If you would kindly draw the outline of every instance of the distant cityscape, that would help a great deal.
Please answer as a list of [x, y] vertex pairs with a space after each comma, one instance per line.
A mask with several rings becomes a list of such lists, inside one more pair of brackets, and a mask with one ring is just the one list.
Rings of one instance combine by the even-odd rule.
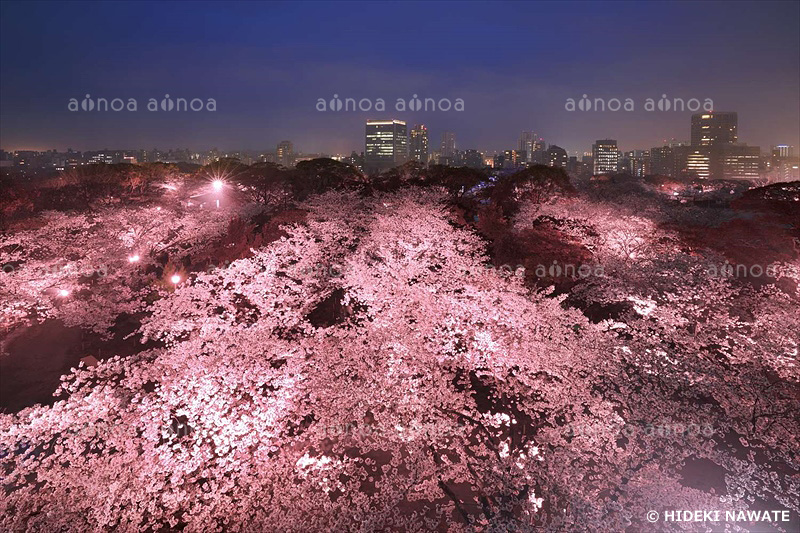
[[21, 150], [9, 152], [0, 149], [0, 168], [17, 171], [21, 175], [29, 178], [91, 164], [182, 163], [204, 165], [226, 158], [234, 158], [248, 165], [260, 162], [274, 163], [290, 168], [301, 161], [319, 158], [330, 158], [353, 165], [365, 173], [374, 174], [413, 161], [426, 165], [438, 165], [514, 171], [528, 166], [539, 165], [563, 168], [571, 178], [582, 179], [594, 176], [625, 174], [637, 177], [652, 175], [706, 179], [740, 179], [785, 182], [800, 180], [800, 159], [795, 154], [795, 146], [773, 145], [768, 152], [738, 141], [738, 116], [736, 112], [710, 112], [691, 115], [689, 141], [672, 139], [662, 145], [646, 149], [621, 150], [615, 139], [599, 139], [581, 155], [569, 156], [565, 148], [549, 143], [535, 131], [522, 131], [516, 147], [501, 151], [487, 152], [475, 148], [459, 149], [456, 132], [442, 132], [438, 145], [432, 151], [428, 127], [418, 123], [409, 131], [405, 121], [394, 119], [366, 120], [364, 149], [345, 154], [306, 153], [296, 149], [294, 142], [286, 139], [277, 144], [274, 151], [234, 150], [148, 149], [75, 151], [69, 148], [66, 152]]

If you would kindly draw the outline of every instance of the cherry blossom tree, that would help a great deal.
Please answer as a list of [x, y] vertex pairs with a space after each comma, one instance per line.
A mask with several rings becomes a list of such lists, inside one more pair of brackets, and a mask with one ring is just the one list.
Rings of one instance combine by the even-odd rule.
[[[147, 283], [148, 299], [122, 298], [144, 306], [140, 333], [161, 345], [127, 358], [114, 357], [90, 368], [80, 366], [63, 379], [55, 404], [0, 415], [0, 458], [6, 495], [0, 501], [0, 525], [7, 530], [405, 530], [416, 531], [643, 530], [648, 509], [742, 509], [774, 501], [797, 511], [798, 481], [796, 477], [797, 419], [796, 413], [798, 264], [781, 264], [779, 285], [749, 290], [707, 271], [703, 258], [682, 252], [680, 241], [642, 214], [614, 212], [614, 206], [521, 197], [515, 225], [530, 224], [530, 217], [550, 216], [613, 274], [577, 287], [592, 302], [628, 302], [629, 312], [595, 323], [552, 289], [530, 289], [523, 277], [492, 267], [486, 241], [454, 218], [445, 189], [404, 188], [395, 192], [363, 194], [345, 190], [310, 196], [301, 206], [307, 216], [281, 228], [284, 235], [222, 268], [184, 273], [180, 283]], [[106, 253], [130, 252], [134, 249], [185, 251], [214, 237], [221, 225], [206, 212], [185, 213], [170, 225], [150, 224], [156, 213], [110, 217], [101, 225]], [[64, 239], [92, 221], [52, 214], [46, 227]], [[20, 260], [32, 257], [33, 235], [4, 243], [22, 245]], [[55, 257], [56, 241], [40, 254], [46, 262]]]

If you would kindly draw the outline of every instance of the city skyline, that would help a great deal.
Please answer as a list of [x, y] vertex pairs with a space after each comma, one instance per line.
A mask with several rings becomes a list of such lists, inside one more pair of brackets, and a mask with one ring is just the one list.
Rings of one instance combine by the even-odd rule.
[[[703, 146], [709, 147], [718, 144], [717, 137], [725, 137], [721, 144], [731, 144], [758, 149], [762, 155], [769, 155], [776, 147], [791, 151], [793, 156], [794, 144], [779, 143], [763, 147], [738, 139], [738, 113], [734, 111], [719, 112], [692, 114], [689, 126], [689, 136], [664, 139], [655, 146], [645, 146], [625, 147], [635, 151], [646, 150], [674, 145]], [[64, 149], [6, 149], [0, 145], [0, 150], [10, 153], [35, 151], [42, 152], [56, 151], [60, 153], [73, 152], [171, 151], [201, 153], [221, 152], [222, 153], [273, 154], [278, 162], [288, 161], [286, 153], [291, 156], [307, 154], [330, 156], [346, 155], [350, 152], [360, 153], [357, 146], [338, 152], [298, 150], [292, 140], [281, 140], [274, 149], [264, 147], [257, 149], [239, 147], [220, 150], [218, 146], [204, 147], [173, 146], [163, 147], [97, 147], [81, 150], [75, 150], [71, 146]], [[407, 158], [423, 161], [414, 155], [415, 150], [428, 155], [438, 154], [446, 158], [452, 158], [454, 152], [478, 151], [486, 155], [501, 154], [509, 149], [489, 150], [474, 146], [459, 146], [456, 140], [459, 134], [452, 131], [443, 131], [440, 137], [439, 150], [431, 150], [429, 143], [429, 128], [424, 124], [416, 124], [409, 128], [406, 122], [395, 118], [365, 120], [368, 127], [372, 124], [395, 123], [400, 124], [406, 129], [403, 136]], [[545, 151], [550, 147], [564, 149], [551, 139], [543, 137], [532, 131], [521, 131], [517, 143], [519, 153], [527, 150], [525, 162], [530, 163], [532, 153], [536, 151]], [[595, 148], [595, 144], [603, 139], [599, 139], [592, 142], [590, 146], [582, 150], [566, 151], [577, 156], [590, 155]], [[365, 144], [362, 139], [361, 150], [362, 155], [369, 151], [369, 139]], [[712, 137], [706, 138], [701, 136], [709, 134], [703, 130], [714, 127]], [[618, 153], [629, 151], [617, 146]], [[724, 128], [720, 131], [718, 121]], [[612, 140], [616, 147], [617, 141]]]
[[[215, 16], [200, 15], [174, 4], [158, 5], [162, 17], [147, 18], [137, 29], [117, 29], [107, 22], [136, 15], [138, 7], [132, 4], [82, 4], [4, 3], [2, 7], [2, 101], [0, 133], [4, 150], [96, 149], [102, 146], [184, 146], [258, 150], [291, 138], [307, 152], [346, 153], [361, 145], [360, 132], [366, 119], [390, 118], [428, 126], [434, 147], [444, 131], [457, 132], [459, 145], [496, 153], [517, 145], [519, 132], [532, 130], [572, 154], [584, 152], [598, 139], [613, 137], [623, 147], [647, 148], [673, 138], [688, 141], [687, 121], [693, 111], [645, 110], [646, 99], [713, 101], [714, 111], [736, 110], [742, 125], [738, 138], [754, 146], [800, 145], [799, 73], [797, 3], [761, 3], [758, 12], [725, 9], [719, 4], [647, 4], [630, 11], [625, 4], [582, 4], [580, 9], [548, 4], [514, 4], [518, 20], [502, 24], [486, 22], [486, 11], [507, 9], [506, 4], [465, 5], [454, 15], [441, 5], [425, 6], [429, 13], [459, 19], [459, 29], [439, 28], [434, 21], [414, 17], [413, 5], [315, 4], [312, 10], [284, 4], [265, 6], [234, 3], [212, 7]], [[137, 101], [137, 111], [69, 111], [71, 98], [80, 104], [86, 97]], [[585, 94], [590, 99], [632, 101], [634, 111], [567, 111], [567, 100], [580, 101]], [[386, 112], [316, 109], [316, 102], [337, 100], [384, 100]], [[151, 98], [158, 104], [166, 97], [204, 102], [201, 111], [147, 110]], [[414, 110], [415, 97], [464, 101], [463, 111]], [[373, 47], [376, 37], [391, 31], [400, 32], [402, 42], [414, 44], [399, 51]], [[524, 36], [538, 54], [507, 53], [508, 45]], [[332, 54], [326, 46], [346, 30], [354, 41]], [[597, 21], [626, 21], [624, 29], [608, 33]], [[551, 29], [547, 21], [567, 18], [572, 24]], [[408, 104], [402, 113], [394, 109], [398, 98]], [[315, 24], [322, 28], [312, 36], [304, 29]], [[45, 11], [53, 15], [43, 22], [34, 15]], [[19, 47], [35, 35], [39, 44]], [[448, 62], [441, 61], [435, 51], [447, 52]], [[196, 33], [208, 35], [200, 42], [190, 36]], [[178, 16], [183, 25], [164, 23]], [[260, 24], [272, 24], [269, 32], [260, 31]], [[773, 37], [767, 42], [760, 38], [766, 31]], [[213, 111], [208, 110], [207, 99], [214, 99]], [[659, 27], [650, 26], [657, 15]]]
[[[27, 151], [35, 151], [44, 152], [54, 150], [59, 152], [74, 151], [82, 151], [161, 150], [187, 150], [199, 152], [217, 150], [224, 152], [234, 152], [239, 151], [273, 153], [281, 143], [290, 142], [300, 147], [295, 153], [312, 153], [332, 155], [364, 151], [363, 134], [350, 145], [336, 144], [345, 148], [335, 150], [304, 148], [312, 144], [300, 133], [299, 142], [286, 140], [286, 135], [276, 135], [280, 141], [245, 145], [229, 145], [223, 142], [199, 145], [192, 145], [174, 142], [161, 145], [143, 144], [135, 146], [125, 146], [109, 144], [82, 146], [78, 143], [60, 146], [22, 147], [2, 145], [0, 149], [8, 152]], [[492, 143], [493, 147], [479, 146], [460, 139], [465, 137], [469, 140], [473, 136], [468, 128], [463, 132], [436, 127], [435, 119], [423, 123], [411, 122], [399, 118], [400, 114], [387, 113], [384, 118], [360, 120], [358, 129], [363, 130], [364, 123], [373, 120], [397, 120], [409, 124], [408, 137], [410, 141], [413, 125], [421, 125], [426, 127], [429, 141], [429, 151], [434, 152], [440, 149], [441, 139], [444, 134], [455, 134], [458, 139], [459, 150], [471, 149], [480, 151], [486, 154], [498, 154], [521, 144], [524, 134], [534, 133], [529, 128], [516, 132], [503, 132], [503, 140]], [[692, 135], [691, 124], [687, 122], [684, 126], [684, 131], [658, 139], [651, 145], [644, 141], [631, 140], [619, 143], [620, 149], [639, 150], [662, 146], [677, 142], [690, 144]], [[605, 134], [589, 140], [585, 146], [564, 147], [568, 154], [579, 156], [591, 152], [593, 144], [600, 138], [622, 137], [610, 131]], [[784, 140], [780, 140], [770, 144], [759, 144], [739, 135], [738, 144], [760, 147], [763, 153], [768, 153], [773, 146], [800, 146]], [[536, 142], [544, 145], [545, 149], [552, 144], [561, 147], [566, 144], [545, 133], [537, 134]], [[353, 131], [343, 130], [336, 136], [340, 138], [354, 136]], [[713, 111], [713, 114], [738, 114], [737, 111]], [[694, 115], [690, 113], [684, 117], [687, 121]]]

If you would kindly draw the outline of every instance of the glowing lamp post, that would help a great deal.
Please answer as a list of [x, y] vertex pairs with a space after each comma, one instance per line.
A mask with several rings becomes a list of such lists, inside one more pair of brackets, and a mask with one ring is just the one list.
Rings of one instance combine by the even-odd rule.
[[70, 295], [70, 291], [65, 289], [61, 289], [60, 291], [59, 289], [58, 295], [63, 298], [67, 297]]
[[140, 260], [140, 256], [137, 254], [135, 254], [130, 256], [129, 255], [128, 260], [131, 264], [132, 263], [138, 262]]
[[181, 276], [177, 274], [175, 274], [171, 276], [170, 280], [173, 284], [177, 285], [181, 280]]
[[[215, 192], [217, 193], [221, 192], [224, 186], [224, 184], [222, 180], [217, 179], [212, 182], [212, 186]], [[216, 207], [218, 210], [219, 206], [219, 198], [217, 198], [216, 201]]]

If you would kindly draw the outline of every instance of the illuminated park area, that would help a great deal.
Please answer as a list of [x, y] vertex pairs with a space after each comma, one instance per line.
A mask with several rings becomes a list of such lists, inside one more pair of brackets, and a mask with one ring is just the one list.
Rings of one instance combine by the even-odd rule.
[[[4, 254], [0, 312], [5, 324], [0, 454], [6, 493], [0, 504], [4, 530], [82, 530], [110, 528], [212, 530], [247, 524], [261, 530], [293, 530], [299, 522], [313, 530], [434, 529], [443, 524], [477, 527], [624, 530], [652, 509], [714, 508], [728, 513], [794, 509], [796, 486], [788, 472], [796, 459], [800, 264], [787, 223], [800, 195], [796, 183], [747, 189], [720, 182], [689, 204], [674, 199], [694, 184], [667, 179], [572, 182], [560, 169], [536, 167], [492, 178], [482, 171], [409, 163], [373, 178], [344, 163], [321, 158], [287, 167], [223, 160], [191, 171], [163, 164], [86, 167], [34, 188], [11, 186], [0, 246]], [[762, 271], [733, 269], [740, 264], [763, 265]]]

